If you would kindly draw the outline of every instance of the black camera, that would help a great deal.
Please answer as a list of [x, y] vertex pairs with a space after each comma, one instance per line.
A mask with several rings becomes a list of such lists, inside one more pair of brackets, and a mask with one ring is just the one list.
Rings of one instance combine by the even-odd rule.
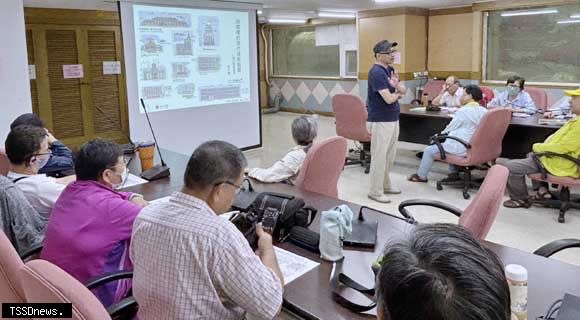
[[248, 209], [233, 216], [230, 220], [246, 238], [252, 248], [256, 248], [258, 238], [256, 232], [256, 225], [261, 222], [265, 231], [271, 234], [274, 241], [282, 242], [289, 234], [291, 229], [296, 226], [307, 227], [311, 224], [317, 213], [316, 209], [310, 207], [306, 207], [302, 199], [283, 194], [263, 192], [258, 195]]

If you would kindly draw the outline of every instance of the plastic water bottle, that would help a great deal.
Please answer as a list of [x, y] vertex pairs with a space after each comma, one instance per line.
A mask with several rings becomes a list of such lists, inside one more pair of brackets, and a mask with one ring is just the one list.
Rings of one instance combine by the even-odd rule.
[[527, 320], [528, 283], [528, 272], [522, 265], [510, 264], [505, 267], [505, 271], [510, 291], [511, 307], [511, 312], [516, 316], [518, 320]]

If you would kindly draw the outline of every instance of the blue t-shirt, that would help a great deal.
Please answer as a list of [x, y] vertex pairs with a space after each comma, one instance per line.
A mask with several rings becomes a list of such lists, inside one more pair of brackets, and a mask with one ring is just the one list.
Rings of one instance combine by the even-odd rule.
[[368, 82], [368, 93], [367, 97], [368, 119], [369, 122], [393, 122], [399, 120], [400, 110], [400, 106], [398, 101], [388, 105], [379, 92], [380, 90], [388, 89], [392, 94], [397, 90], [389, 82], [390, 78], [395, 72], [394, 68], [390, 67], [390, 66], [386, 68], [375, 63], [369, 71]]

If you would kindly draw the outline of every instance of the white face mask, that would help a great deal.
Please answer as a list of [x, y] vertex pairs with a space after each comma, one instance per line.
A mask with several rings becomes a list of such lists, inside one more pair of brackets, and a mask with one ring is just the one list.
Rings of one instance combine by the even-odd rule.
[[33, 163], [37, 166], [38, 170], [41, 170], [48, 162], [50, 157], [49, 156], [45, 156], [41, 157], [37, 156], [35, 162]]
[[[125, 167], [122, 174], [120, 175], [121, 179], [121, 182], [114, 184], [112, 184], [113, 189], [116, 190], [121, 189], [124, 185], [128, 177], [128, 171], [127, 167]], [[116, 174], [118, 175], [119, 174], [115, 172], [115, 174]]]

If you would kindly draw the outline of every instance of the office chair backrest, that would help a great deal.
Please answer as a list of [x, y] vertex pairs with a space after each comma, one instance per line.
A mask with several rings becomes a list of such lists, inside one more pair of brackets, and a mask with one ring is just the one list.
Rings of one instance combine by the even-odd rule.
[[483, 94], [484, 94], [484, 99], [479, 104], [485, 107], [486, 107], [489, 102], [495, 97], [495, 93], [494, 92], [490, 87], [484, 86], [480, 86], [480, 88]]
[[367, 142], [372, 138], [366, 127], [366, 123], [368, 115], [364, 102], [357, 96], [349, 94], [336, 94], [332, 99], [332, 106], [335, 117], [336, 131], [337, 135], [345, 138], [351, 140]]
[[532, 87], [526, 87], [524, 91], [528, 93], [534, 102], [538, 110], [543, 110], [543, 111], [547, 110], [548, 106], [548, 100], [546, 91], [544, 89]]
[[303, 163], [295, 183], [297, 187], [308, 191], [320, 193], [334, 198], [338, 198], [338, 190], [337, 186], [339, 178], [344, 166], [347, 149], [347, 140], [342, 137], [333, 137], [312, 146], [307, 155]]
[[[434, 100], [441, 91], [445, 82], [444, 80], [428, 80], [424, 87], [423, 93], [427, 93], [429, 97], [429, 100]], [[421, 97], [417, 97], [417, 99], [421, 99]]]
[[471, 149], [468, 149], [467, 157], [469, 162], [475, 164], [482, 164], [496, 159], [501, 155], [502, 149], [502, 142], [511, 120], [511, 110], [500, 108], [498, 109], [487, 110], [474, 134], [469, 142], [471, 145]]
[[10, 163], [8, 158], [3, 148], [0, 148], [0, 175], [4, 175], [5, 176], [8, 174], [10, 166]]
[[488, 172], [484, 181], [475, 197], [463, 212], [459, 220], [459, 224], [465, 227], [472, 232], [474, 236], [483, 240], [487, 235], [496, 218], [504, 196], [509, 171], [506, 167], [499, 165], [494, 165]]
[[0, 303], [21, 303], [25, 302], [24, 297], [25, 297], [24, 292], [18, 280], [19, 278], [19, 270], [24, 267], [24, 264], [13, 246], [4, 233], [0, 230]]
[[75, 279], [57, 266], [45, 260], [33, 260], [26, 263], [24, 267], [20, 269], [20, 277], [27, 303], [72, 303], [73, 315], [72, 319], [85, 320], [105, 320], [111, 318], [102, 304], [88, 289]]

